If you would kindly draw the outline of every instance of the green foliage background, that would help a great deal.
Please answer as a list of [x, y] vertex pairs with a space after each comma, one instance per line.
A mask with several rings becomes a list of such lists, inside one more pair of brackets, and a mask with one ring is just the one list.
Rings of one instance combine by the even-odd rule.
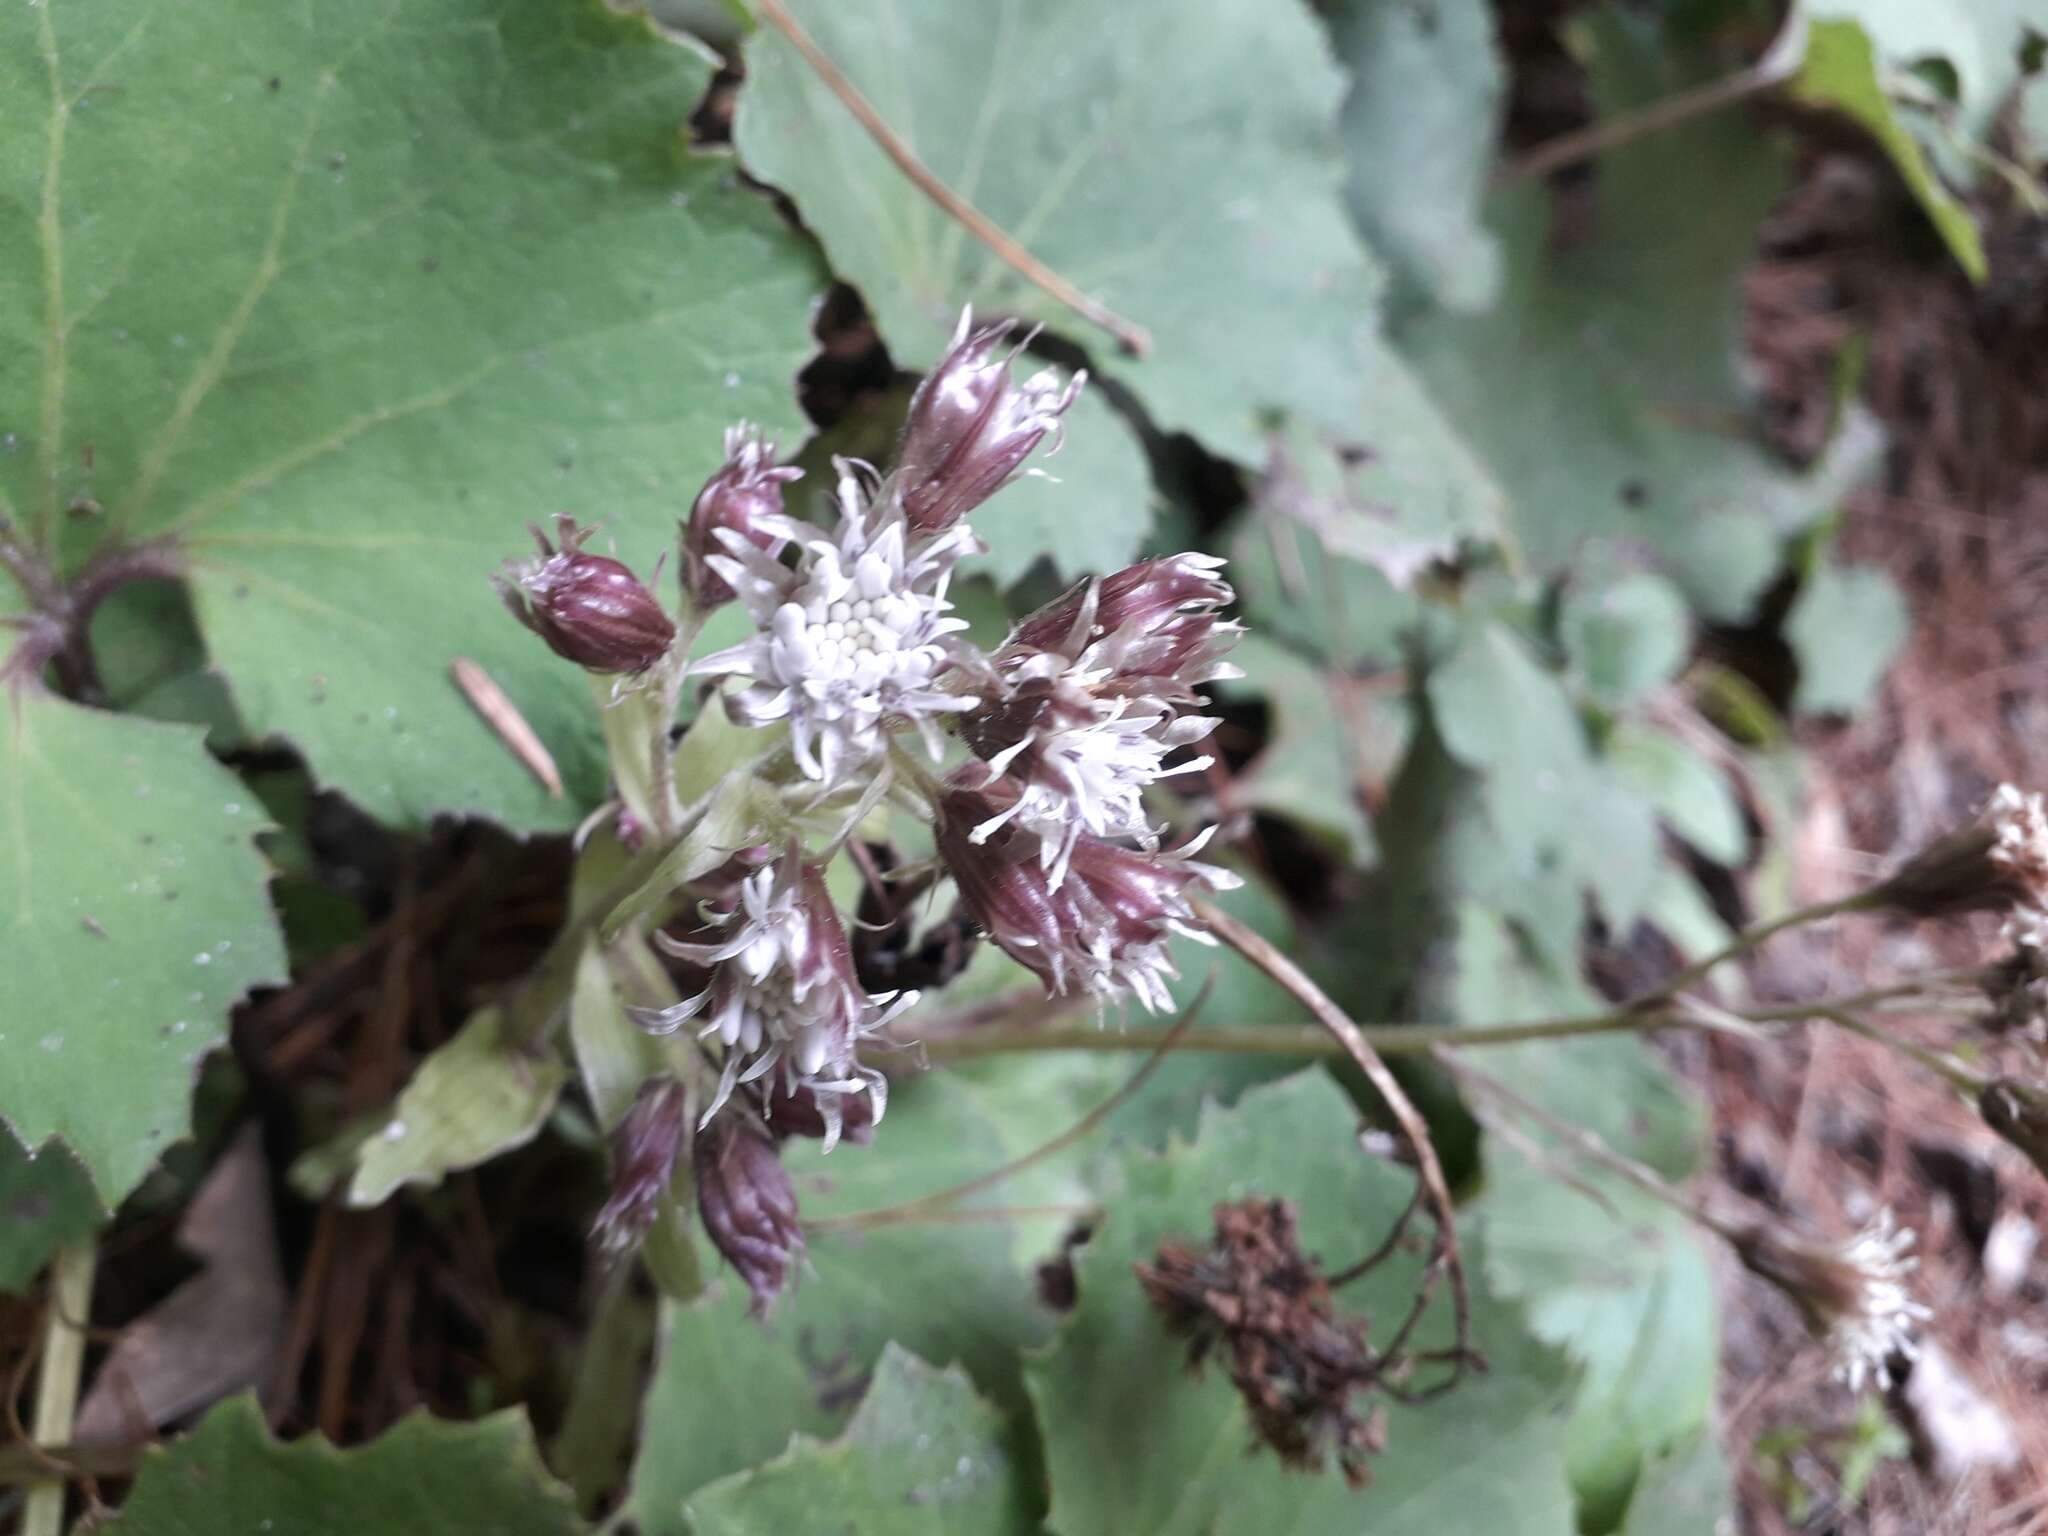
[[[791, 8], [939, 177], [1153, 341], [1137, 359], [1017, 277], [903, 179], [778, 33], [687, 11], [746, 64], [731, 149], [695, 149], [682, 131], [718, 61], [678, 31], [583, 0], [97, 6], [41, 0], [0, 12], [0, 512], [10, 539], [65, 577], [140, 548], [181, 578], [182, 596], [121, 591], [95, 621], [109, 711], [14, 685], [0, 707], [0, 1211], [0, 1285], [13, 1290], [130, 1196], [189, 1125], [193, 1083], [238, 997], [287, 973], [277, 912], [296, 829], [210, 752], [277, 740], [376, 819], [409, 828], [450, 810], [533, 832], [568, 829], [604, 794], [604, 760], [582, 679], [502, 618], [484, 579], [532, 522], [566, 506], [601, 518], [624, 559], [649, 569], [738, 417], [802, 438], [794, 385], [829, 280], [857, 288], [900, 369], [930, 365], [962, 304], [1042, 322], [1058, 358], [1097, 375], [1049, 480], [1018, 486], [991, 527], [989, 619], [1062, 579], [1188, 542], [1192, 501], [1165, 471], [1180, 438], [1235, 469], [1252, 494], [1209, 545], [1231, 555], [1251, 636], [1229, 702], [1265, 708], [1268, 745], [1236, 780], [1244, 806], [1293, 825], [1346, 872], [1346, 901], [1310, 930], [1257, 878], [1235, 909], [1296, 949], [1359, 1016], [1503, 1021], [1591, 1007], [1578, 958], [1588, 919], [1710, 947], [1720, 926], [1681, 858], [1736, 868], [1756, 854], [1723, 765], [1649, 705], [1706, 686], [1688, 664], [1701, 622], [1742, 623], [1788, 565], [1804, 579], [1787, 625], [1805, 710], [1855, 708], [1904, 630], [1897, 593], [1827, 555], [1830, 514], [1880, 445], [1852, 408], [1817, 464], [1791, 468], [1759, 445], [1737, 357], [1736, 278], [1787, 175], [1783, 143], [1739, 108], [1634, 139], [1600, 158], [1591, 228], [1561, 244], [1544, 184], [1500, 175], [1507, 72], [1483, 0], [798, 1]], [[1712, 1428], [1713, 1302], [1696, 1240], [1624, 1190], [1572, 1191], [1486, 1141], [1466, 1188], [1489, 1375], [1436, 1408], [1394, 1411], [1379, 1483], [1365, 1494], [1249, 1459], [1243, 1412], [1220, 1379], [1190, 1382], [1127, 1274], [1164, 1233], [1201, 1234], [1214, 1201], [1262, 1191], [1298, 1199], [1312, 1247], [1341, 1262], [1397, 1212], [1406, 1183], [1356, 1156], [1357, 1107], [1328, 1074], [1266, 1059], [1178, 1059], [1094, 1141], [1005, 1190], [1015, 1204], [1103, 1203], [1068, 1317], [1036, 1302], [1031, 1271], [1062, 1235], [1055, 1219], [821, 1238], [812, 1273], [768, 1326], [745, 1321], [732, 1285], [664, 1308], [627, 1507], [646, 1536], [753, 1531], [1713, 1531], [1727, 1504]], [[442, 1529], [452, 1507], [511, 1532], [581, 1528], [516, 1421], [406, 1424], [362, 1451], [274, 1444], [242, 1401], [146, 1462], [119, 1531]], [[2018, 10], [1816, 2], [1773, 45], [1784, 89], [1873, 133], [1966, 271], [1982, 273], [1965, 143], [2020, 79]], [[1128, 1066], [1096, 1055], [947, 1071], [910, 1086], [874, 1146], [798, 1172], [807, 1214], [860, 1210], [947, 1185], [1027, 1149], [1110, 1092]], [[1707, 2], [1585, 9], [1569, 30], [1600, 117], [1666, 98], [1761, 51], [1771, 18]], [[1513, 1070], [1540, 1101], [1682, 1179], [1699, 1158], [1700, 1117], [1653, 1052], [1622, 1043], [1524, 1046]], [[360, 1166], [351, 1197], [367, 1203], [540, 1133], [567, 1073], [491, 1087], [432, 1146]], [[448, 682], [458, 655], [483, 662], [552, 750], [569, 792], [547, 798]], [[1208, 1023], [1291, 1023], [1293, 1006], [1242, 967], [1221, 970]], [[1902, 73], [1938, 55], [1957, 83], [1945, 109], [1902, 106]], [[39, 595], [18, 565], [0, 576], [0, 619], [26, 620]], [[1784, 765], [1755, 733], [1725, 750]], [[1400, 1276], [1361, 1303], [1397, 1313]]]

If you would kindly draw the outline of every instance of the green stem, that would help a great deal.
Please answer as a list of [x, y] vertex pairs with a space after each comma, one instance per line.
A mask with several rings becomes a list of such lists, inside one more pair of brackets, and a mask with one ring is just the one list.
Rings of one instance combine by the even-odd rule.
[[1771, 938], [1787, 930], [1865, 908], [1869, 903], [1869, 891], [1860, 891], [1847, 897], [1798, 908], [1744, 930], [1721, 949], [1685, 967], [1650, 990], [1631, 1000], [1631, 1006], [1639, 1009], [1664, 1001], [1695, 985], [1723, 964], [1751, 953]]
[[[1667, 1008], [1648, 1012], [1632, 1006], [1603, 1013], [1491, 1025], [1385, 1023], [1358, 1026], [1365, 1041], [1383, 1054], [1420, 1054], [1442, 1048], [1494, 1047], [1547, 1039], [1711, 1026], [1688, 1012]], [[1158, 1049], [1174, 1032], [1156, 1029], [1115, 1030], [1085, 1025], [995, 1026], [919, 1043], [928, 1060], [949, 1062], [991, 1055], [1038, 1051], [1140, 1052]], [[1274, 1025], [1191, 1030], [1177, 1043], [1176, 1050], [1204, 1053], [1319, 1057], [1343, 1054], [1343, 1047], [1319, 1027]], [[1926, 985], [1924, 980], [1807, 1002], [1757, 1008], [1731, 1015], [1749, 1023], [1791, 1023], [1915, 995]]]
[[[55, 1260], [50, 1313], [45, 1334], [32, 1432], [38, 1446], [61, 1446], [71, 1438], [78, 1401], [86, 1341], [84, 1330], [90, 1309], [96, 1257], [96, 1248], [90, 1240], [60, 1248]], [[61, 1536], [67, 1488], [65, 1480], [60, 1477], [37, 1482], [27, 1492], [20, 1536]]]
[[1838, 1027], [1891, 1049], [1935, 1073], [1974, 1101], [1990, 1084], [1990, 1079], [1974, 1073], [1953, 1058], [1883, 1030], [1845, 1011], [1828, 1009], [1822, 1015]]

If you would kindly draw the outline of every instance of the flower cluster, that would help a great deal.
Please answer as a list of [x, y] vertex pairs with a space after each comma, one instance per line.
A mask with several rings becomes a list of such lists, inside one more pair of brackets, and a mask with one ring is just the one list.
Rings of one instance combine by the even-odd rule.
[[[949, 877], [960, 896], [959, 948], [979, 929], [1056, 992], [1168, 1008], [1172, 938], [1207, 939], [1193, 899], [1236, 880], [1194, 857], [1208, 834], [1166, 848], [1152, 787], [1208, 765], [1194, 750], [1214, 724], [1198, 712], [1204, 684], [1235, 674], [1223, 658], [1239, 629], [1221, 616], [1234, 597], [1215, 558], [1194, 553], [1149, 560], [1082, 584], [1023, 620], [993, 653], [971, 644], [947, 594], [959, 564], [985, 549], [968, 517], [1057, 446], [1086, 375], [1011, 377], [1022, 347], [1006, 324], [976, 326], [970, 313], [911, 401], [894, 471], [839, 460], [829, 529], [790, 515], [783, 496], [799, 474], [754, 427], [736, 426], [680, 530], [682, 612], [674, 620], [623, 564], [585, 552], [574, 524], [501, 582], [514, 611], [562, 656], [598, 673], [653, 673], [663, 687], [617, 690], [613, 699], [675, 697], [685, 676], [710, 683], [734, 724], [783, 731], [787, 744], [747, 768], [745, 849], [705, 848], [715, 868], [678, 893], [690, 913], [654, 936], [683, 982], [683, 1001], [636, 1015], [652, 1033], [693, 1037], [667, 1050], [670, 1070], [625, 1119], [615, 1147], [616, 1194], [603, 1219], [609, 1245], [631, 1247], [669, 1200], [669, 1175], [688, 1147], [704, 1229], [765, 1306], [802, 1256], [793, 1189], [778, 1160], [783, 1138], [866, 1141], [884, 1113], [887, 1080], [860, 1055], [918, 995], [869, 987], [826, 884], [826, 868], [882, 796], [934, 824], [938, 861], [908, 878]], [[732, 602], [753, 622], [746, 638], [685, 664], [706, 613]], [[668, 765], [667, 720], [628, 749]], [[679, 801], [670, 839], [696, 836]]]
[[801, 1093], [816, 1115], [827, 1150], [839, 1140], [845, 1118], [837, 1099], [843, 1095], [866, 1094], [872, 1103], [868, 1121], [879, 1119], [887, 1090], [881, 1073], [858, 1062], [856, 1047], [917, 1000], [915, 991], [869, 995], [856, 979], [845, 929], [826, 889], [823, 870], [793, 846], [773, 864], [742, 878], [730, 910], [710, 913], [692, 939], [656, 936], [663, 950], [708, 972], [704, 988], [670, 1009], [644, 1011], [641, 1022], [654, 1032], [669, 1033], [701, 1017], [700, 1034], [720, 1046], [722, 1069], [718, 1087], [702, 1117], [707, 1124], [739, 1087], [762, 1084], [762, 1094], [790, 1099]]

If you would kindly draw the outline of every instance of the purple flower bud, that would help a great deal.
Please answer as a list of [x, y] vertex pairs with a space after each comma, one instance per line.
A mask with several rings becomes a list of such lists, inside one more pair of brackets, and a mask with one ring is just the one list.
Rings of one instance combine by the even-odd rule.
[[584, 551], [581, 546], [592, 530], [579, 528], [573, 518], [561, 516], [556, 519], [558, 550], [537, 527], [533, 529], [541, 557], [513, 564], [495, 581], [509, 609], [521, 622], [543, 638], [558, 655], [596, 673], [638, 673], [663, 658], [675, 636], [674, 625], [651, 592], [619, 561]]
[[1002, 781], [977, 789], [957, 780], [940, 795], [935, 840], [968, 911], [998, 946], [1039, 977], [1051, 994], [1084, 991], [1106, 1002], [1129, 994], [1155, 1013], [1173, 1006], [1165, 981], [1179, 976], [1167, 948], [1175, 935], [1213, 944], [1189, 905], [1192, 891], [1234, 888], [1239, 879], [1227, 871], [1191, 860], [1207, 833], [1171, 853], [1132, 850], [1085, 835], [1072, 840], [1065, 878], [1055, 882], [1040, 858], [1038, 838], [1005, 819], [1016, 790]]
[[1087, 374], [1078, 372], [1063, 387], [1053, 370], [1038, 372], [1020, 386], [1011, 383], [1010, 370], [1017, 348], [998, 354], [1012, 333], [1008, 322], [973, 329], [971, 310], [964, 310], [947, 353], [921, 383], [910, 403], [896, 474], [911, 532], [927, 536], [948, 529], [1015, 477], [1024, 461], [1049, 434], [1058, 434], [1061, 417], [1083, 389]]
[[620, 1253], [639, 1247], [667, 1201], [685, 1130], [686, 1093], [682, 1084], [670, 1076], [648, 1078], [612, 1135], [613, 1192], [596, 1219], [593, 1234], [609, 1252]]
[[753, 1314], [762, 1316], [787, 1285], [805, 1246], [794, 1187], [772, 1140], [759, 1128], [740, 1116], [723, 1116], [696, 1139], [693, 1156], [700, 1218], [713, 1244], [733, 1266], [751, 1293]]
[[804, 1084], [793, 1084], [784, 1079], [771, 1079], [757, 1096], [766, 1126], [779, 1140], [793, 1137], [820, 1140], [830, 1137], [858, 1145], [869, 1144], [874, 1134], [875, 1099], [866, 1092], [851, 1094], [832, 1092]]
[[1218, 618], [1218, 611], [1234, 599], [1233, 589], [1218, 574], [1225, 562], [1216, 557], [1190, 552], [1144, 561], [1094, 582], [1082, 583], [1019, 622], [1003, 649], [1004, 654], [1036, 650], [1078, 659], [1088, 652], [1091, 666], [1108, 669], [1114, 689], [1185, 699], [1202, 683], [1240, 675], [1221, 659], [1242, 629]]
[[727, 429], [724, 441], [726, 461], [699, 492], [682, 531], [682, 579], [685, 593], [700, 610], [712, 609], [734, 599], [734, 588], [708, 564], [710, 557], [729, 553], [721, 532], [728, 532], [764, 551], [776, 552], [789, 536], [779, 525], [784, 517], [782, 485], [802, 477], [800, 468], [775, 465], [775, 445], [749, 422]]

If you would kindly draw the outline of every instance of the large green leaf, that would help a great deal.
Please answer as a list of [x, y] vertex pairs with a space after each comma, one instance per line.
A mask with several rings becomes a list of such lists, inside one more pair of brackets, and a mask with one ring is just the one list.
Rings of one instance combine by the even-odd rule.
[[[1745, 116], [1726, 111], [1638, 138], [1600, 157], [1593, 227], [1569, 243], [1550, 239], [1550, 202], [1542, 185], [1525, 181], [1494, 194], [1488, 216], [1506, 251], [1500, 296], [1486, 314], [1426, 313], [1398, 336], [1438, 402], [1511, 493], [1508, 520], [1515, 540], [1538, 573], [1558, 571], [1603, 542], [1650, 549], [1699, 606], [1715, 617], [1741, 619], [1778, 564], [1778, 540], [1825, 510], [1873, 447], [1867, 430], [1845, 432], [1827, 460], [1805, 477], [1783, 468], [1754, 440], [1748, 403], [1736, 380], [1738, 276], [1753, 255], [1757, 223], [1782, 190], [1781, 157]], [[1585, 35], [1595, 96], [1602, 113], [1626, 110], [1684, 87], [1699, 77], [1646, 18], [1603, 12], [1588, 19]]]
[[1020, 277], [939, 210], [887, 158], [777, 30], [764, 27], [751, 38], [735, 137], [749, 167], [790, 194], [841, 274], [861, 289], [897, 361], [921, 369], [937, 359], [962, 303], [1042, 320], [1093, 351], [1094, 366], [1131, 389], [1162, 429], [1189, 432], [1243, 464], [1263, 459], [1263, 413], [1282, 407], [1349, 431], [1358, 420], [1365, 348], [1373, 331], [1374, 275], [1341, 207], [1334, 121], [1345, 84], [1307, 7], [1240, 0], [1102, 6], [1092, 0], [898, 1], [880, 8], [801, 0], [790, 8], [927, 167], [1054, 270], [1151, 333], [1152, 354], [1142, 361], [1119, 356], [1107, 337]]
[[[1561, 1357], [1529, 1338], [1515, 1309], [1486, 1289], [1483, 1245], [1467, 1243], [1475, 1270], [1474, 1327], [1491, 1367], [1428, 1406], [1389, 1408], [1387, 1450], [1375, 1461], [1373, 1486], [1355, 1493], [1332, 1468], [1318, 1475], [1287, 1471], [1254, 1444], [1242, 1405], [1217, 1362], [1198, 1380], [1187, 1371], [1185, 1343], [1169, 1336], [1130, 1272], [1169, 1235], [1198, 1243], [1209, 1237], [1214, 1203], [1256, 1195], [1285, 1196], [1299, 1205], [1304, 1248], [1339, 1266], [1371, 1249], [1407, 1203], [1409, 1177], [1360, 1153], [1355, 1109], [1327, 1075], [1315, 1070], [1247, 1093], [1237, 1110], [1207, 1114], [1198, 1141], [1131, 1158], [1097, 1235], [1075, 1256], [1080, 1303], [1029, 1374], [1053, 1485], [1050, 1527], [1061, 1536], [1134, 1536], [1367, 1530], [1378, 1536], [1481, 1530], [1492, 1536], [1565, 1535], [1573, 1530], [1560, 1408], [1571, 1376]], [[1368, 1314], [1380, 1339], [1407, 1307], [1417, 1266], [1405, 1257], [1384, 1264], [1342, 1292], [1343, 1305]], [[1446, 1343], [1449, 1320], [1441, 1298], [1418, 1335], [1420, 1348]]]
[[225, 1038], [227, 1011], [251, 986], [283, 979], [285, 958], [266, 894], [267, 869], [253, 842], [265, 823], [261, 807], [239, 781], [205, 755], [199, 729], [142, 722], [73, 706], [36, 690], [0, 688], [0, 968], [7, 978], [0, 1008], [0, 1117], [30, 1148], [58, 1135], [75, 1151], [111, 1208], [186, 1131], [188, 1105], [200, 1058]]
[[689, 1499], [688, 1516], [702, 1536], [1022, 1536], [1038, 1530], [1034, 1491], [1016, 1469], [1003, 1443], [1002, 1420], [958, 1369], [939, 1371], [890, 1344], [877, 1361], [869, 1389], [841, 1439], [829, 1444], [800, 1440], [774, 1463], [716, 1482]]
[[1494, 42], [1493, 10], [1484, 0], [1347, 0], [1332, 17], [1333, 42], [1355, 79], [1340, 121], [1351, 167], [1350, 200], [1354, 215], [1377, 252], [1428, 296], [1454, 310], [1481, 309], [1491, 302], [1499, 283], [1500, 252], [1480, 219], [1480, 206], [1495, 156], [1502, 120], [1505, 70]]
[[194, 1432], [167, 1447], [149, 1449], [128, 1501], [107, 1529], [123, 1536], [211, 1536], [271, 1532], [284, 1536], [435, 1536], [456, 1528], [499, 1536], [574, 1536], [583, 1529], [568, 1493], [544, 1469], [523, 1416], [511, 1412], [461, 1426], [414, 1415], [362, 1449], [343, 1451], [315, 1438], [284, 1445], [270, 1437], [255, 1399], [243, 1396], [214, 1409]]
[[[56, 3], [0, 11], [0, 95], [16, 106], [16, 130], [0, 142], [0, 202], [27, 214], [0, 227], [0, 388], [0, 506], [70, 566], [106, 537], [175, 535], [189, 552], [200, 627], [253, 733], [291, 736], [324, 778], [392, 821], [457, 807], [527, 826], [568, 826], [603, 789], [603, 765], [581, 677], [502, 615], [486, 578], [524, 539], [522, 525], [566, 507], [606, 521], [625, 558], [648, 570], [738, 416], [794, 430], [793, 374], [809, 352], [808, 305], [821, 280], [808, 248], [721, 158], [691, 153], [681, 128], [714, 69], [709, 56], [591, 0], [382, 0], [358, 5], [229, 0], [176, 11]], [[455, 655], [474, 657], [505, 687], [555, 754], [572, 794], [553, 802], [499, 743], [447, 678]]]

